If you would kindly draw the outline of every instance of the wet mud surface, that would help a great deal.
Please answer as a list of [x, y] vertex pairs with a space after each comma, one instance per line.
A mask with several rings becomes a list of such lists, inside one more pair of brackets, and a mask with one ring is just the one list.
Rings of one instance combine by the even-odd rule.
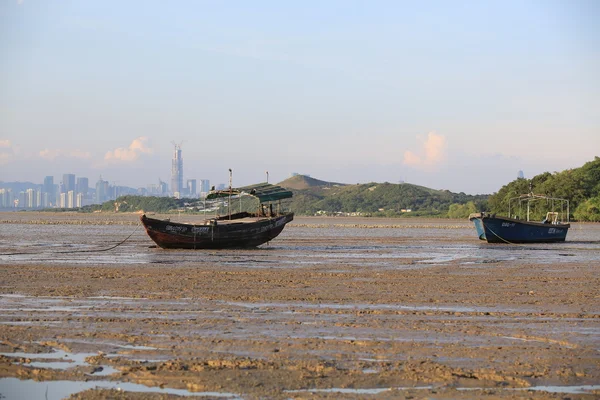
[[153, 247], [135, 215], [97, 215], [38, 213], [0, 213], [0, 398], [175, 398], [184, 397], [245, 399], [356, 398], [596, 398], [600, 397], [600, 224], [573, 224], [565, 243], [530, 245], [492, 245], [479, 241], [470, 222], [457, 220], [296, 218], [276, 240], [256, 250], [164, 250]]

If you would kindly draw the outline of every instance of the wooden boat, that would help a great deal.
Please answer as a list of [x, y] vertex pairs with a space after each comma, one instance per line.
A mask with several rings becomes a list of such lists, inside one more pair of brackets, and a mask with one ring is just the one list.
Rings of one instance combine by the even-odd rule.
[[[293, 220], [294, 213], [280, 211], [281, 205], [280, 200], [292, 197], [292, 192], [278, 186], [266, 183], [234, 189], [230, 189], [219, 191], [211, 191], [207, 196], [207, 200], [222, 198], [228, 198], [228, 209], [234, 200], [242, 196], [251, 196], [258, 200], [258, 207], [256, 212], [249, 212], [245, 211], [208, 218], [198, 224], [181, 223], [151, 218], [145, 215], [141, 215], [141, 221], [148, 235], [159, 247], [167, 249], [209, 249], [242, 248], [256, 247], [272, 240], [280, 234], [287, 223]], [[273, 208], [273, 202], [278, 202], [275, 212]]]
[[[518, 203], [518, 210], [522, 211], [526, 203], [526, 219], [519, 218], [520, 213], [510, 217], [497, 216], [496, 214], [484, 213], [474, 213], [469, 216], [469, 220], [474, 222], [479, 239], [485, 240], [489, 243], [539, 243], [564, 242], [570, 225], [569, 220], [569, 200], [549, 197], [530, 193], [509, 200], [509, 216], [516, 211], [514, 204]], [[551, 211], [546, 212], [546, 217], [540, 222], [530, 221], [531, 205], [540, 200], [552, 205]], [[560, 206], [561, 212], [553, 211]]]

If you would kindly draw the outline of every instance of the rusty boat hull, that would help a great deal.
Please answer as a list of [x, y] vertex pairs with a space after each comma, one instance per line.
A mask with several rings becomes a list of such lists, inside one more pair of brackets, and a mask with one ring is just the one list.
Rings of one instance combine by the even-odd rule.
[[199, 224], [180, 223], [147, 217], [144, 213], [140, 218], [142, 223], [149, 237], [160, 247], [166, 249], [215, 249], [238, 248], [251, 248], [259, 246], [276, 238], [283, 230], [286, 224], [293, 220], [294, 215], [292, 212], [269, 217], [252, 215], [248, 213], [243, 213], [206, 220]]

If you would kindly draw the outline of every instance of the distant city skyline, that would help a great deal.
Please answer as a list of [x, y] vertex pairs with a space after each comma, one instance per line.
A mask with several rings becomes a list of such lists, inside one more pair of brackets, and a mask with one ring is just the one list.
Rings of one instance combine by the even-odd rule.
[[529, 176], [579, 167], [600, 153], [600, 1], [584, 0], [431, 1], [427, 2], [334, 0], [325, 2], [216, 2], [183, 0], [175, 4], [149, 1], [51, 2], [8, 0], [0, 3], [0, 181], [39, 181], [49, 174], [57, 179], [69, 171], [94, 181], [101, 175], [116, 185], [133, 187], [140, 182], [172, 182], [172, 141], [183, 144], [185, 159], [183, 179], [208, 179], [214, 182], [228, 182], [228, 168], [232, 168], [234, 187], [264, 181], [267, 170], [273, 183], [280, 182], [296, 170], [322, 180], [346, 183], [404, 182], [476, 195], [492, 193], [513, 179], [519, 169]]

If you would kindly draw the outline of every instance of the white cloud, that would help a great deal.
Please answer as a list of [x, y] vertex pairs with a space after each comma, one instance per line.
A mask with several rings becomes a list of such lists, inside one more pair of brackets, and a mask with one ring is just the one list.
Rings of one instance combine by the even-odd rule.
[[45, 150], [41, 150], [38, 154], [41, 158], [51, 161], [55, 159], [60, 156], [60, 151], [55, 149], [43, 149]]
[[126, 148], [118, 148], [112, 151], [107, 152], [104, 157], [104, 161], [118, 161], [131, 162], [137, 160], [141, 154], [153, 154], [153, 149], [147, 146], [148, 138], [146, 137], [138, 137], [132, 141], [130, 145]]
[[443, 135], [439, 135], [431, 131], [423, 142], [420, 151], [416, 152], [408, 150], [404, 153], [404, 157], [403, 164], [416, 167], [432, 167], [440, 164], [446, 160], [446, 140]]
[[7, 164], [13, 160], [15, 154], [15, 150], [10, 140], [4, 139], [0, 139], [0, 165], [4, 165]]
[[68, 152], [68, 156], [73, 158], [84, 159], [90, 159], [91, 157], [91, 153], [89, 152], [78, 149]]
[[46, 160], [52, 161], [58, 158], [68, 158], [87, 159], [91, 158], [91, 153], [77, 149], [75, 150], [70, 150], [48, 149], [44, 149], [37, 154], [42, 158]]

